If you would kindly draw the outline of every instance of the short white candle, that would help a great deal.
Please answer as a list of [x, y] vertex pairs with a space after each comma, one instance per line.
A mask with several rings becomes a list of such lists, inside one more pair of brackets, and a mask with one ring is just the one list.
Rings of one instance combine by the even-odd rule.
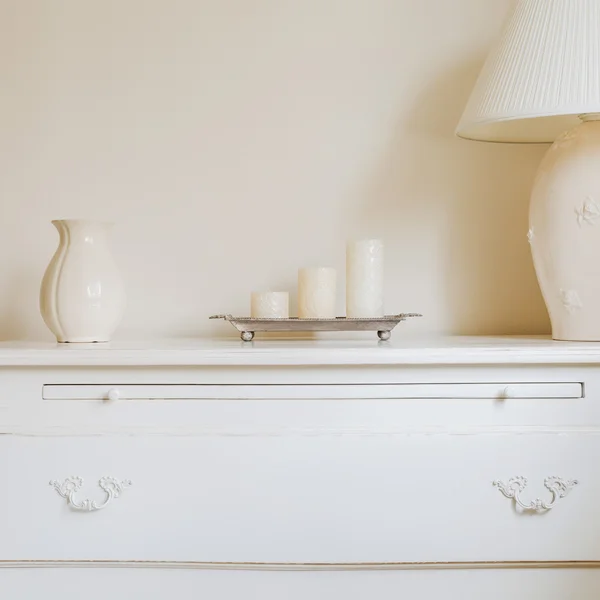
[[274, 318], [289, 318], [289, 296], [288, 292], [269, 292], [252, 292], [251, 297], [251, 318], [258, 318], [267, 319]]
[[384, 295], [383, 291], [384, 273], [384, 250], [383, 241], [376, 239], [366, 239], [347, 243], [346, 266], [346, 316], [351, 318], [370, 317], [380, 317], [384, 315]]
[[298, 275], [298, 314], [299, 318], [336, 318], [336, 273], [335, 269], [326, 267], [299, 268]]

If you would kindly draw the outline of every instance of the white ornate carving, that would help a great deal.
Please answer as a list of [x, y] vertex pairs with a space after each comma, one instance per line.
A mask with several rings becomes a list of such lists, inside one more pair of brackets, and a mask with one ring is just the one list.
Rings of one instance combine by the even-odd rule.
[[600, 209], [598, 206], [590, 196], [588, 196], [583, 203], [581, 207], [575, 209], [578, 225], [581, 227], [584, 222], [590, 225], [595, 225], [598, 218], [600, 218]]
[[560, 291], [561, 301], [565, 309], [571, 314], [577, 310], [582, 308], [583, 305], [579, 296], [576, 290], [567, 290], [561, 289]]
[[533, 227], [529, 229], [527, 236], [528, 242], [531, 244], [533, 242], [534, 236], [534, 231]]
[[509, 480], [506, 484], [498, 480], [494, 481], [493, 485], [499, 489], [504, 496], [510, 499], [514, 499], [516, 504], [520, 507], [525, 510], [537, 512], [543, 512], [549, 510], [554, 507], [558, 500], [565, 497], [574, 486], [578, 485], [578, 480], [564, 480], [558, 477], [554, 476], [547, 477], [544, 481], [544, 486], [552, 493], [552, 498], [550, 502], [545, 502], [538, 498], [528, 503], [523, 502], [520, 498], [520, 493], [524, 491], [528, 482], [527, 478], [520, 475]]
[[81, 488], [84, 482], [82, 478], [77, 476], [73, 476], [66, 479], [61, 483], [55, 480], [48, 482], [62, 497], [66, 499], [70, 507], [76, 510], [91, 512], [105, 508], [114, 498], [118, 498], [122, 491], [133, 484], [130, 480], [119, 481], [113, 477], [102, 477], [98, 483], [99, 487], [105, 492], [106, 496], [105, 501], [99, 504], [95, 501], [87, 498], [80, 501], [75, 500], [74, 496]]

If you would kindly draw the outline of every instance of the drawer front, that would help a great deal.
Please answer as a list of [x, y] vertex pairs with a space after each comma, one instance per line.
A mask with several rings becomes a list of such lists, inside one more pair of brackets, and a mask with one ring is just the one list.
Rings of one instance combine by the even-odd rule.
[[257, 369], [93, 369], [41, 369], [0, 371], [0, 433], [47, 435], [126, 433], [167, 433], [191, 435], [216, 432], [243, 435], [331, 431], [345, 432], [368, 431], [379, 433], [420, 430], [428, 428], [461, 431], [474, 428], [511, 426], [562, 427], [600, 426], [600, 378], [594, 369], [557, 368], [415, 368], [363, 369], [356, 368]]
[[[170, 569], [80, 568], [41, 569], [32, 574], [30, 569], [0, 569], [0, 587], [9, 600], [29, 600], [48, 597], [68, 597], [63, 590], [80, 590], [80, 595], [88, 600], [130, 600], [137, 597], [146, 600], [163, 600], [174, 597], [180, 600], [196, 600], [201, 597], [216, 600], [230, 600], [244, 598], [259, 598], [263, 600], [328, 600], [332, 599], [359, 600], [370, 598], [381, 600], [396, 600], [400, 597], [422, 600], [437, 600], [444, 598], [466, 600], [529, 600], [541, 598], [545, 600], [597, 600], [600, 587], [600, 569], [543, 569], [427, 571], [382, 571], [276, 572], [217, 570]], [[48, 596], [48, 590], [62, 590], [61, 596]]]
[[564, 383], [560, 382], [524, 383], [505, 382], [501, 383], [443, 383], [387, 384], [325, 385], [305, 384], [283, 385], [208, 385], [204, 384], [188, 385], [163, 385], [102, 384], [70, 385], [51, 384], [43, 386], [42, 395], [45, 400], [115, 400], [224, 399], [242, 400], [247, 399], [282, 400], [289, 399], [475, 399], [516, 399], [583, 398], [583, 385], [578, 382]]
[[[598, 507], [600, 483], [595, 457], [600, 455], [600, 436], [590, 434], [382, 435], [230, 436], [30, 437], [0, 436], [0, 480], [4, 483], [0, 499], [0, 560], [82, 559], [284, 563], [544, 561], [600, 560]], [[519, 499], [527, 505], [539, 498], [548, 505], [553, 496], [543, 485], [545, 477], [556, 476], [579, 483], [550, 509], [531, 517], [531, 511], [522, 511], [492, 483], [523, 475], [530, 478]], [[84, 477], [83, 487], [67, 499], [66, 478], [73, 475]], [[133, 482], [122, 491], [112, 480], [102, 480], [106, 493], [97, 484], [105, 476]]]

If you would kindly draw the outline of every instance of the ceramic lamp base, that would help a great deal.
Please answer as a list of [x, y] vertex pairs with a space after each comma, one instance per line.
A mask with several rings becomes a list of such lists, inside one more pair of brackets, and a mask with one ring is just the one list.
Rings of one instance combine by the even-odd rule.
[[558, 138], [543, 159], [536, 177], [531, 198], [529, 236], [536, 273], [551, 320], [553, 339], [575, 341], [600, 341], [600, 115], [582, 116], [582, 123]]

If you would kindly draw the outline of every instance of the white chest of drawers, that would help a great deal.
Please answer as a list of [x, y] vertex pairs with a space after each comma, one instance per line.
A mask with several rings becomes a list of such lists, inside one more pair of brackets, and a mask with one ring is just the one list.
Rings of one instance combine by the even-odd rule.
[[91, 600], [103, 598], [287, 598], [499, 598], [596, 599], [600, 587], [600, 346], [531, 339], [458, 338], [428, 343], [226, 342], [88, 346], [0, 345], [0, 597], [10, 599], [64, 598], [68, 589]]

